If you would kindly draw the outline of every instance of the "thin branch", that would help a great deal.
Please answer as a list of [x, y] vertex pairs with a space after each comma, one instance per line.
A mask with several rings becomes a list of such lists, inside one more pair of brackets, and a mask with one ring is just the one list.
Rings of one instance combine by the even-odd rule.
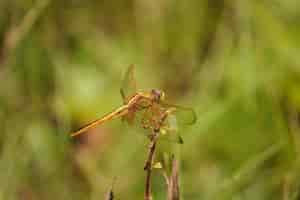
[[152, 200], [151, 187], [151, 181], [152, 169], [152, 165], [154, 158], [154, 156], [156, 148], [157, 141], [159, 134], [159, 132], [158, 131], [154, 131], [149, 147], [149, 150], [147, 159], [145, 163], [144, 169], [146, 172], [146, 176], [145, 193], [145, 200]]
[[170, 200], [179, 200], [180, 198], [179, 181], [179, 166], [178, 161], [174, 158], [173, 157], [172, 164], [172, 169], [171, 174], [169, 178], [168, 191], [168, 195], [167, 199]]
[[152, 200], [151, 189], [151, 182], [152, 166], [158, 138], [160, 133], [160, 129], [166, 119], [172, 110], [166, 110], [160, 117], [159, 121], [156, 127], [152, 130], [152, 134], [150, 138], [150, 143], [149, 148], [148, 157], [145, 164], [144, 169], [145, 171], [146, 169], [146, 175], [145, 194], [145, 200]]

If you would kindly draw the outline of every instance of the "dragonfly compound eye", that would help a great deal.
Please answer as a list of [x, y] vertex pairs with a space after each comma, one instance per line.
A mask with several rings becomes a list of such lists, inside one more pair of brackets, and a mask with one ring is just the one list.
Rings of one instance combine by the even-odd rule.
[[150, 92], [152, 92], [154, 100], [156, 101], [160, 101], [164, 96], [163, 92], [159, 91], [161, 90], [154, 89]]

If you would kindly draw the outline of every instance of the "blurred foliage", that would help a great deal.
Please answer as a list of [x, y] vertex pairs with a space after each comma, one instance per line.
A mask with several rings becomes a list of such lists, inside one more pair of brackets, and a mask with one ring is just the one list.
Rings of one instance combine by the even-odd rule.
[[[115, 196], [119, 199], [142, 199], [145, 175], [143, 169], [147, 148], [147, 138], [139, 131], [117, 120], [93, 130], [94, 134], [88, 134], [74, 141], [69, 138], [69, 133], [81, 125], [110, 111], [122, 103], [119, 91], [122, 75], [129, 64], [136, 64], [136, 74], [140, 89], [159, 88], [164, 90], [171, 102], [194, 107], [199, 118], [195, 126], [181, 131], [186, 143], [176, 147], [181, 149], [180, 185], [182, 199], [236, 199], [282, 199], [286, 200], [299, 199], [300, 179], [299, 147], [300, 75], [299, 49], [300, 45], [300, 2], [296, 0], [276, 1], [215, 1], [201, 0], [179, 1], [174, 0], [152, 1], [141, 0], [129, 1], [107, 1], [9, 0], [1, 0], [0, 5], [0, 143], [0, 199], [103, 199], [115, 176]], [[166, 187], [160, 174], [155, 172], [154, 189], [154, 199], [166, 199]]]

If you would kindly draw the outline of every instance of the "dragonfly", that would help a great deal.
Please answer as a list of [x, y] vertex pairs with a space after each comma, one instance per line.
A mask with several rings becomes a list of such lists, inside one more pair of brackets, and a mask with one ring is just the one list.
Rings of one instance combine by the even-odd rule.
[[[136, 82], [134, 75], [134, 65], [130, 65], [125, 73], [120, 91], [123, 101], [123, 105], [111, 112], [98, 119], [97, 119], [86, 124], [75, 132], [71, 133], [71, 136], [74, 137], [87, 132], [92, 129], [109, 121], [117, 118], [121, 118], [126, 121], [130, 124], [133, 124], [136, 120], [138, 113], [142, 113], [139, 122], [142, 128], [147, 129], [152, 131], [150, 132], [159, 132], [164, 135], [169, 132], [173, 132], [177, 131], [179, 125], [191, 125], [195, 123], [197, 119], [196, 113], [192, 108], [171, 104], [165, 101], [165, 94], [162, 90], [154, 89], [147, 91], [137, 91]], [[181, 136], [176, 136], [176, 142], [183, 143]]]

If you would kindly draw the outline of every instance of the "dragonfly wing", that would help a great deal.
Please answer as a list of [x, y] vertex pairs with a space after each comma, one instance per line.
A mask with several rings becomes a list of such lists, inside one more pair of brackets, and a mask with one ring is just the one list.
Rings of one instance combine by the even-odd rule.
[[161, 128], [161, 139], [165, 139], [168, 141], [180, 144], [183, 144], [183, 140], [179, 133], [177, 118], [175, 115], [171, 114], [170, 113], [166, 119], [166, 120]]
[[132, 95], [136, 93], [136, 81], [134, 75], [134, 65], [130, 65], [127, 70], [124, 76], [121, 87], [120, 92], [123, 99], [124, 103], [127, 103], [129, 99]]
[[196, 113], [193, 108], [186, 107], [180, 106], [174, 104], [170, 104], [165, 102], [160, 103], [169, 110], [171, 114], [176, 116], [176, 120], [178, 125], [192, 125], [197, 121], [197, 117]]
[[180, 134], [180, 126], [185, 125], [192, 125], [196, 122], [197, 118], [195, 111], [191, 108], [170, 104], [163, 102], [162, 101], [162, 106], [166, 108], [166, 112], [168, 115], [161, 129], [162, 137], [163, 138], [167, 138], [167, 140], [173, 141], [180, 144], [183, 144], [184, 142]]
[[[184, 144], [184, 141], [180, 134], [177, 132], [172, 133], [168, 132], [167, 134], [162, 134], [160, 135], [158, 141], [159, 139], [159, 142], [166, 144]], [[148, 138], [148, 139], [152, 136], [148, 133], [146, 133], [141, 136]]]

